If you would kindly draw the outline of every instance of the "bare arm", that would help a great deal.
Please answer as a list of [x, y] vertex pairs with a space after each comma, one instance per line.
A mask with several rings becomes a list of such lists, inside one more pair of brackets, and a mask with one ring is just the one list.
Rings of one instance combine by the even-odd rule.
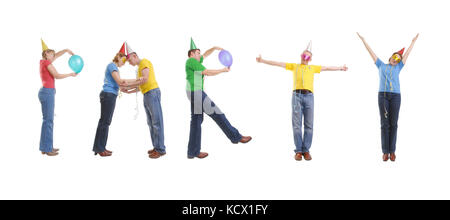
[[55, 54], [55, 59], [57, 59], [63, 55], [63, 54], [68, 53], [71, 55], [75, 55], [74, 54], [72, 51], [68, 49], [63, 49], [65, 50], [60, 51]]
[[321, 71], [347, 71], [348, 69], [349, 68], [345, 65], [340, 67], [328, 66], [322, 66]]
[[214, 47], [206, 51], [203, 55], [204, 58], [208, 57], [210, 55], [216, 50], [224, 50], [222, 48], [218, 47]]
[[78, 75], [75, 73], [63, 74], [59, 74], [55, 68], [52, 64], [51, 64], [47, 66], [47, 68], [51, 75], [56, 79], [62, 79], [72, 76], [74, 77]]
[[274, 66], [278, 66], [284, 68], [286, 68], [286, 63], [282, 62], [271, 61], [262, 59], [261, 55], [258, 55], [260, 56], [256, 58], [256, 60], [258, 63], [262, 63]]
[[208, 70], [208, 69], [203, 71], [202, 74], [203, 75], [209, 76], [213, 76], [217, 75], [221, 73], [228, 72], [230, 71], [230, 68], [222, 68], [224, 69], [214, 70]]
[[369, 53], [372, 58], [374, 62], [376, 62], [378, 58], [371, 48], [370, 47], [362, 36], [357, 32], [357, 34], [364, 44]]
[[409, 48], [407, 50], [402, 60], [405, 65], [406, 61], [410, 54], [413, 48], [416, 41], [419, 36], [419, 35], [418, 33], [414, 39], [413, 39], [411, 44]]

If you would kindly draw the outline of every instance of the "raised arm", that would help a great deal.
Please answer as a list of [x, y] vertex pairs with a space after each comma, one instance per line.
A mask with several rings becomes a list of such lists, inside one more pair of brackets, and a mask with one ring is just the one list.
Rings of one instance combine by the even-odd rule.
[[210, 49], [205, 52], [202, 56], [205, 58], [212, 54], [215, 50], [219, 50], [219, 51], [224, 49], [219, 47], [214, 47]]
[[362, 36], [357, 32], [357, 34], [364, 44], [370, 55], [374, 61], [375, 62], [376, 62], [378, 58], [370, 47]]
[[256, 58], [256, 60], [258, 63], [262, 63], [274, 66], [278, 66], [284, 68], [286, 68], [286, 63], [282, 62], [278, 62], [274, 61], [264, 60], [261, 56], [260, 54], [259, 57]]
[[230, 68], [222, 68], [224, 69], [212, 70], [207, 69], [202, 72], [202, 75], [210, 76], [214, 76], [220, 74], [220, 73], [229, 72], [230, 70]]
[[345, 65], [340, 67], [328, 66], [329, 67], [325, 66], [322, 66], [321, 71], [347, 71], [348, 69], [349, 68]]
[[74, 54], [72, 51], [68, 49], [63, 49], [65, 50], [60, 51], [55, 54], [55, 59], [57, 59], [63, 55], [63, 54], [68, 53], [71, 55], [75, 55]]
[[51, 64], [47, 66], [47, 68], [52, 76], [56, 79], [63, 79], [71, 76], [74, 77], [78, 75], [75, 73], [63, 74], [59, 74], [55, 68], [52, 64]]
[[403, 64], [405, 64], [407, 59], [409, 56], [413, 48], [415, 43], [419, 36], [419, 35], [418, 33], [414, 39], [413, 39], [411, 44], [409, 48], [407, 50], [404, 56], [403, 57], [402, 62], [403, 60]]

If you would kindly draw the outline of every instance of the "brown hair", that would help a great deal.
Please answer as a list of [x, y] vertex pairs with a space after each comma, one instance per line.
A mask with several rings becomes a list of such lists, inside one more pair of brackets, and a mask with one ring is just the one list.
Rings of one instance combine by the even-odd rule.
[[118, 63], [121, 58], [125, 57], [127, 56], [123, 53], [119, 52], [120, 53], [117, 53], [113, 59], [114, 64], [115, 63]]
[[195, 53], [197, 50], [200, 51], [200, 49], [192, 49], [188, 51], [188, 57], [192, 56], [191, 55], [191, 53]]
[[48, 52], [56, 53], [55, 52], [55, 51], [51, 49], [46, 49], [48, 50], [44, 50], [42, 53], [42, 55], [43, 59], [47, 59], [46, 54]]

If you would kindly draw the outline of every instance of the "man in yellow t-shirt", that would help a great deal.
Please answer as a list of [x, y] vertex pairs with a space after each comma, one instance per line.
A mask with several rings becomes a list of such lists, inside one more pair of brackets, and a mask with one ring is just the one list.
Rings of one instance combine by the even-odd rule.
[[148, 125], [150, 129], [152, 142], [154, 149], [148, 151], [150, 158], [155, 159], [160, 157], [166, 154], [166, 148], [164, 144], [164, 130], [163, 117], [161, 105], [161, 93], [156, 81], [152, 63], [146, 59], [140, 59], [138, 55], [127, 46], [127, 58], [129, 63], [133, 66], [138, 66], [138, 71], [137, 80], [133, 81], [127, 81], [127, 86], [120, 91], [127, 93], [132, 93], [141, 91], [144, 97], [144, 107], [146, 112]]
[[[348, 68], [345, 65], [341, 67], [328, 67], [309, 65], [309, 63], [312, 59], [312, 52], [308, 49], [301, 54], [301, 64], [270, 61], [262, 59], [261, 55], [255, 59], [257, 62], [284, 68], [293, 72], [294, 84], [292, 102], [292, 120], [294, 136], [294, 140], [296, 147], [295, 154], [295, 158], [297, 161], [301, 161], [303, 156], [308, 161], [312, 159], [311, 155], [309, 151], [312, 143], [313, 131], [314, 103], [314, 74], [324, 71], [347, 71]], [[304, 118], [304, 134], [302, 134], [302, 118]]]

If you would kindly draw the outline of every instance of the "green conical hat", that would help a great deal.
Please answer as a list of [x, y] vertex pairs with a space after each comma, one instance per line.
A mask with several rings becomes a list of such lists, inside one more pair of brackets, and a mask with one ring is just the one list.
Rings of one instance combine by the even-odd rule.
[[197, 49], [198, 49], [195, 44], [191, 36], [190, 50]]

